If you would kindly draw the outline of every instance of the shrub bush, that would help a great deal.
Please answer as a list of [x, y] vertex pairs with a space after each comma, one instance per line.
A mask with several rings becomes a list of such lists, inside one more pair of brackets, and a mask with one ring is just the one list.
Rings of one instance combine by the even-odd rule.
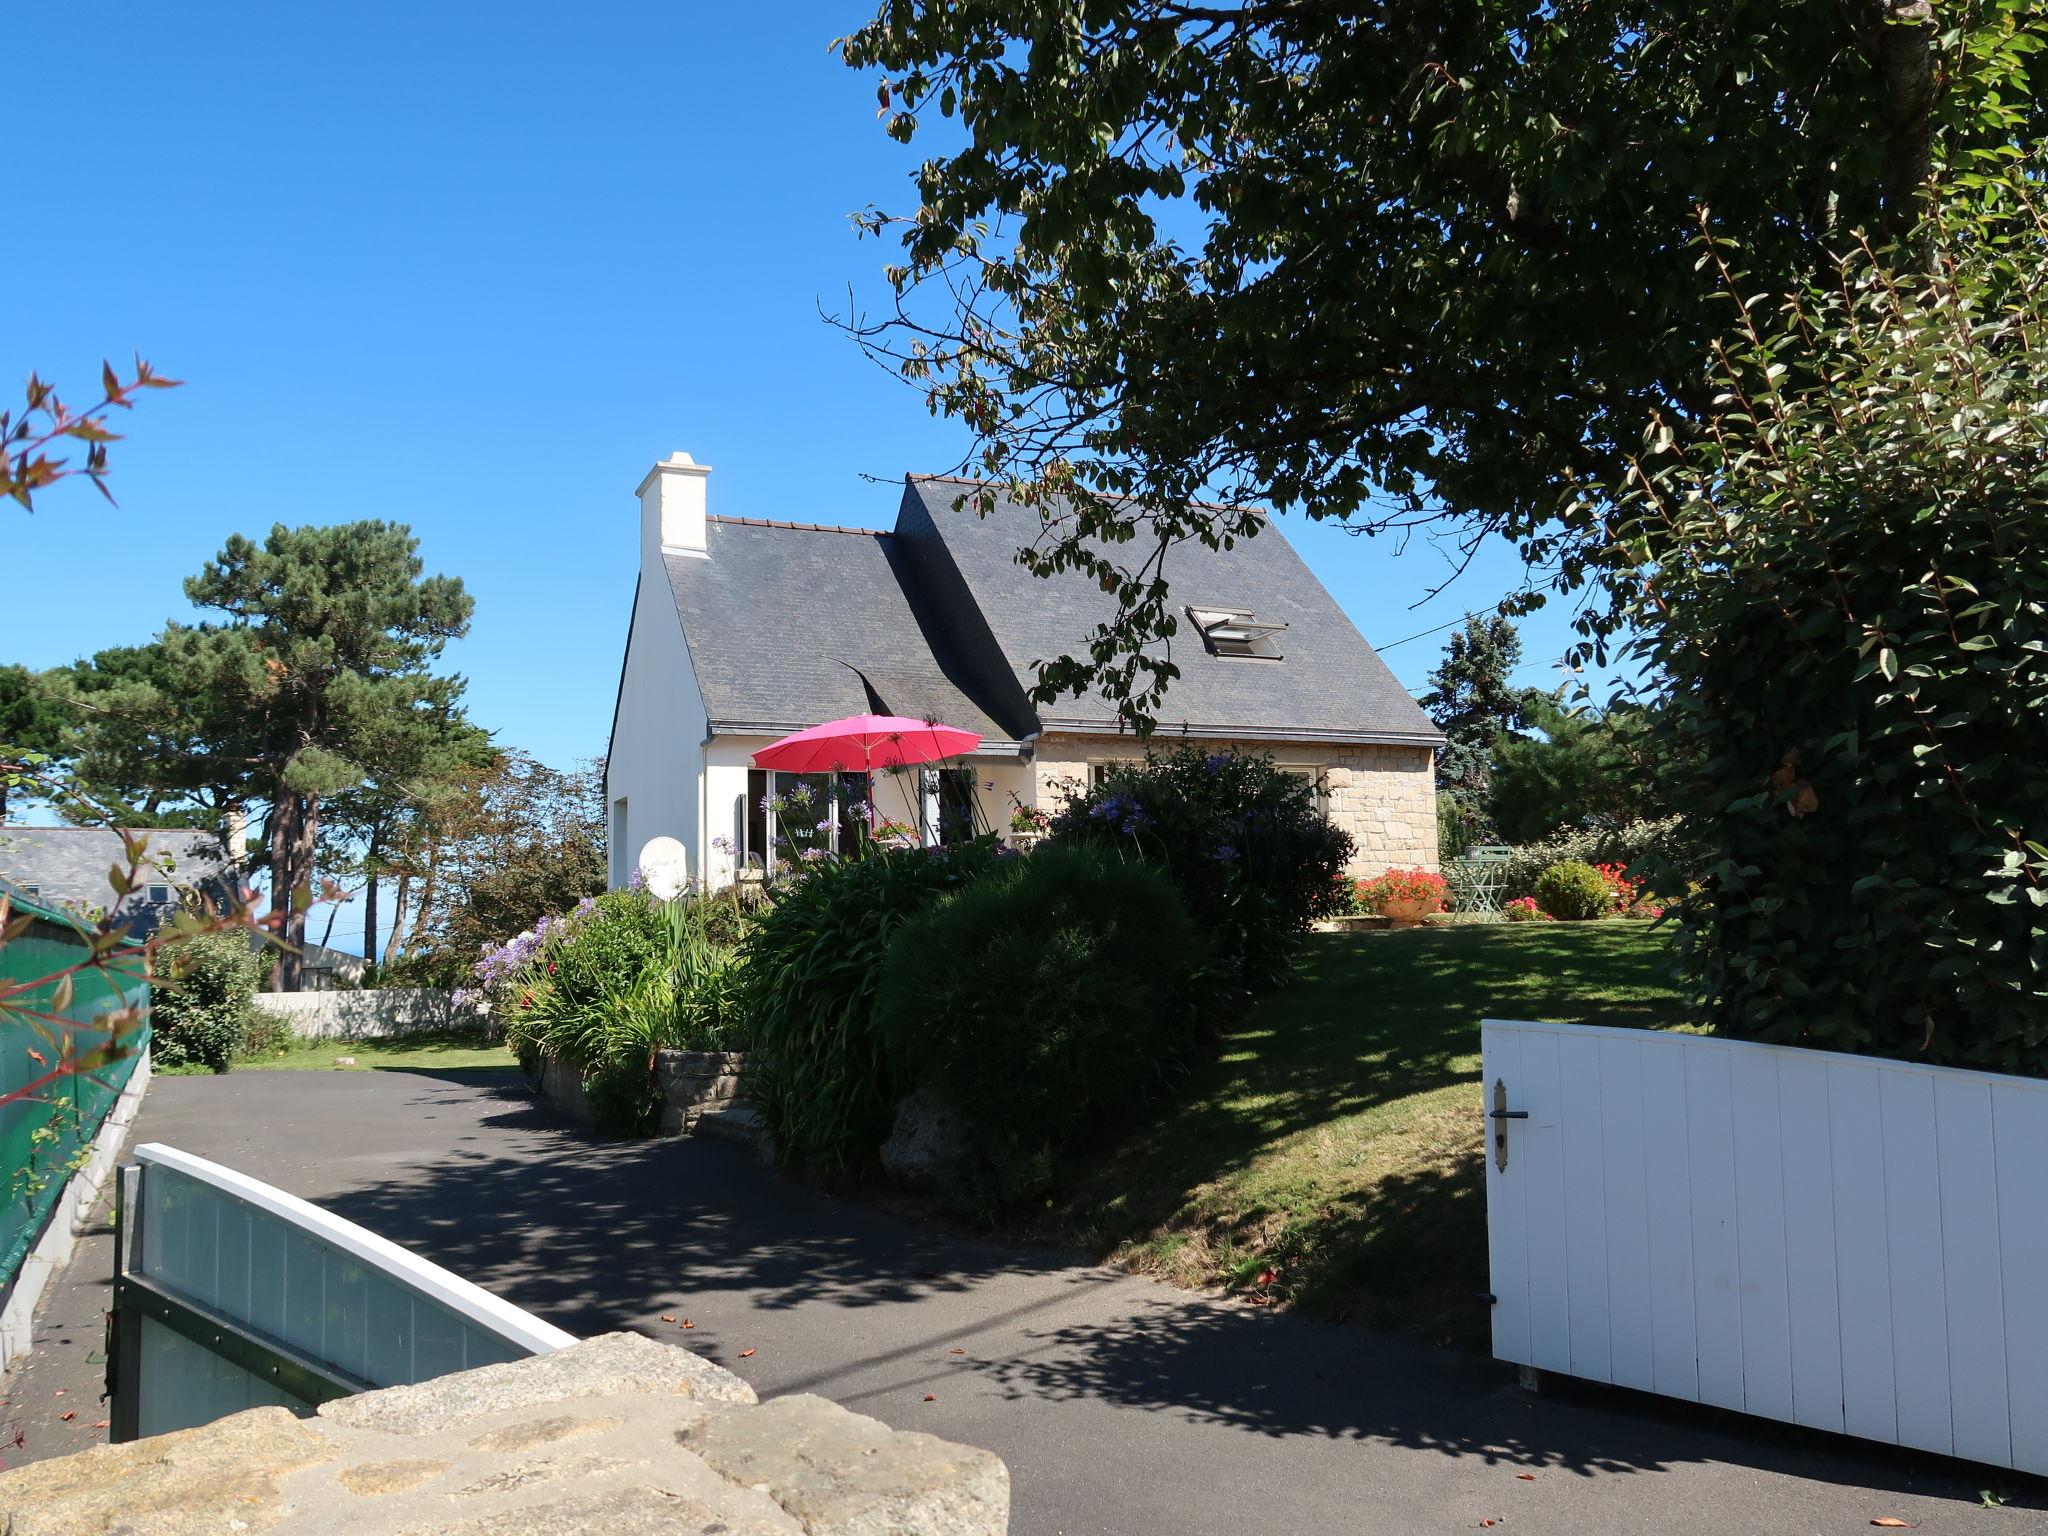
[[288, 1018], [280, 1014], [251, 1006], [243, 1023], [242, 1036], [235, 1054], [241, 1059], [283, 1055], [291, 1048], [297, 1037]]
[[1538, 877], [1553, 864], [1575, 860], [1591, 864], [1614, 863], [1651, 890], [1683, 890], [1700, 862], [1697, 851], [1682, 837], [1678, 818], [1635, 822], [1612, 828], [1566, 832], [1515, 849], [1503, 872], [1502, 899], [1534, 895]]
[[537, 1064], [542, 1055], [578, 1069], [597, 1128], [610, 1135], [649, 1135], [658, 1123], [660, 1105], [652, 1068], [654, 1053], [661, 1048], [743, 1049], [744, 1016], [738, 1004], [738, 953], [715, 936], [731, 930], [722, 900], [689, 898], [663, 903], [638, 889], [587, 898], [565, 919], [545, 919], [533, 932], [486, 956], [476, 969], [506, 1012], [508, 1041], [523, 1063]]
[[1337, 878], [1353, 852], [1352, 838], [1322, 816], [1309, 783], [1277, 767], [1269, 757], [1181, 748], [1112, 770], [1101, 783], [1074, 793], [1052, 823], [1053, 842], [1132, 850], [1164, 867], [1208, 936], [1216, 972], [1249, 987], [1269, 986], [1284, 978], [1313, 919], [1343, 911], [1346, 903]]
[[984, 1217], [1044, 1190], [1052, 1155], [1084, 1144], [1120, 1115], [1151, 1099], [1188, 1063], [1199, 1034], [1194, 981], [1203, 957], [1203, 935], [1165, 871], [1113, 850], [1058, 845], [1006, 864], [900, 926], [891, 944], [876, 1007], [895, 1083], [925, 1088], [949, 1109], [970, 1138], [969, 1155], [942, 1193], [958, 1210]]
[[1595, 867], [1582, 861], [1570, 860], [1553, 864], [1540, 875], [1536, 883], [1535, 901], [1548, 916], [1565, 921], [1588, 920], [1608, 915], [1616, 910], [1616, 893], [1607, 876]]
[[201, 1066], [225, 1073], [243, 1042], [244, 1032], [265, 965], [245, 934], [235, 932], [197, 935], [174, 940], [163, 947], [168, 972], [152, 986], [152, 1055], [155, 1063], [164, 1067]]
[[999, 855], [991, 838], [945, 848], [874, 849], [859, 859], [818, 863], [774, 895], [746, 939], [743, 1006], [758, 1058], [752, 1068], [751, 1097], [785, 1159], [843, 1167], [869, 1162], [885, 1136], [899, 1093], [874, 1016], [874, 1002], [896, 926], [988, 870]]
[[1716, 409], [1636, 465], [1612, 529], [1625, 566], [1614, 624], [1639, 629], [1626, 658], [1666, 688], [1670, 730], [1698, 748], [1669, 786], [1671, 800], [1713, 852], [1682, 912], [1681, 948], [1711, 1025], [1722, 1034], [1991, 1070], [2048, 1074], [2048, 653], [2048, 572], [2040, 540], [2048, 510], [2048, 250], [2041, 238], [2044, 151], [2031, 131], [2004, 151], [1961, 156], [1935, 183], [1902, 253], [1847, 240], [1807, 287], [1764, 296], [1735, 253], [1727, 286], [1745, 318], [1706, 384]]
[[1501, 909], [1508, 923], [1518, 923], [1545, 920], [1547, 916], [1532, 895], [1510, 899]]

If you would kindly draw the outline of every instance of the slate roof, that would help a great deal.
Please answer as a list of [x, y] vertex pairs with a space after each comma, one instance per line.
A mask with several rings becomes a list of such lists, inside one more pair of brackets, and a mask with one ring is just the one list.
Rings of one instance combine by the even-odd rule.
[[[1180, 672], [1156, 710], [1159, 734], [1236, 735], [1256, 738], [1406, 741], [1434, 745], [1442, 735], [1384, 664], [1278, 528], [1271, 526], [1226, 552], [1189, 539], [1168, 552], [1163, 569], [1180, 626], [1169, 653]], [[898, 528], [931, 526], [972, 597], [1020, 690], [1036, 681], [1036, 663], [1065, 654], [1083, 656], [1096, 625], [1114, 616], [1115, 598], [1078, 573], [1040, 580], [1015, 562], [1018, 549], [1041, 536], [1039, 513], [1002, 497], [987, 517], [954, 505], [974, 484], [946, 477], [909, 477]], [[1289, 626], [1274, 639], [1280, 660], [1212, 655], [1182, 610], [1188, 606], [1249, 610], [1259, 621]], [[1116, 711], [1098, 696], [1054, 700], [1037, 711], [1045, 729], [1114, 731]]]
[[[1017, 549], [1040, 535], [1038, 514], [1003, 499], [987, 519], [952, 505], [972, 484], [951, 478], [909, 476], [893, 532], [712, 517], [707, 528], [708, 559], [667, 554], [667, 573], [714, 734], [777, 734], [865, 710], [936, 719], [976, 731], [996, 750], [1043, 729], [1114, 733], [1116, 712], [1099, 697], [1061, 700], [1035, 710], [1028, 698], [1038, 660], [1083, 652], [1090, 632], [1115, 601], [1082, 576], [1038, 579], [1014, 561]], [[1275, 527], [1225, 553], [1190, 542], [1171, 551], [1166, 568], [1176, 611], [1185, 604], [1249, 609], [1265, 622], [1286, 624], [1278, 660], [1212, 656], [1184, 618], [1171, 655], [1182, 672], [1158, 710], [1159, 734], [1282, 740], [1380, 741], [1435, 745], [1442, 737]]]
[[[35, 887], [44, 906], [73, 910], [108, 907], [115, 899], [107, 874], [114, 864], [126, 865], [127, 857], [120, 831], [108, 828], [0, 826], [0, 877], [16, 886]], [[141, 938], [152, 932], [177, 908], [178, 901], [151, 903], [148, 888], [152, 883], [197, 889], [215, 898], [225, 894], [220, 840], [212, 834], [196, 830], [148, 829], [147, 869], [141, 874], [141, 886], [119, 902], [116, 912], [129, 932]]]
[[711, 517], [707, 527], [708, 559], [668, 553], [664, 562], [713, 734], [782, 734], [846, 715], [873, 712], [939, 720], [981, 734], [992, 746], [1015, 741], [1011, 724], [994, 719], [977, 698], [979, 680], [963, 675], [945, 635], [903, 571], [903, 552], [893, 535], [874, 531]]

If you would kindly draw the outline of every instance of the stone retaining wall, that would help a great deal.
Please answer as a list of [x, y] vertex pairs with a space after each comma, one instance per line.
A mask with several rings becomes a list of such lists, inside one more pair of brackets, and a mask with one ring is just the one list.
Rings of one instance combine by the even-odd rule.
[[916, 1432], [900, 1432], [813, 1395], [793, 1395], [762, 1404], [739, 1377], [682, 1349], [619, 1332], [548, 1355], [335, 1400], [304, 1421], [277, 1407], [248, 1410], [193, 1430], [113, 1445], [0, 1473], [0, 1528], [14, 1536], [196, 1536], [220, 1532], [376, 1536], [641, 1536], [659, 1532], [720, 1532], [735, 1536], [999, 1536], [1008, 1529], [1008, 1471], [995, 1455]]
[[[747, 1058], [744, 1052], [700, 1052], [664, 1048], [656, 1052], [654, 1073], [663, 1104], [659, 1132], [664, 1135], [687, 1135], [696, 1133], [707, 1114], [723, 1118], [746, 1099], [743, 1074]], [[539, 1085], [543, 1094], [582, 1123], [589, 1124], [592, 1117], [579, 1072], [565, 1063], [548, 1058], [542, 1062]]]
[[666, 1049], [656, 1052], [655, 1075], [664, 1103], [660, 1126], [663, 1135], [690, 1135], [705, 1112], [718, 1110], [746, 1097], [742, 1077], [747, 1055], [741, 1052], [701, 1052]]

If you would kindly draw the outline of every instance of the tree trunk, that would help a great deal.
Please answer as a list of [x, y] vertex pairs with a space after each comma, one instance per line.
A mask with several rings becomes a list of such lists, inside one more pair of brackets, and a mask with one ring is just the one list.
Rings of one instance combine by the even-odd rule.
[[366, 877], [363, 939], [362, 952], [367, 966], [375, 967], [377, 960], [379, 878], [382, 828], [378, 827], [371, 835], [366, 846], [363, 859], [363, 869]]
[[410, 887], [410, 874], [401, 873], [398, 880], [391, 929], [380, 964], [380, 968], [389, 966], [394, 963], [401, 940]]
[[407, 934], [407, 948], [412, 947], [413, 943], [420, 935], [437, 892], [439, 840], [429, 837], [427, 847], [427, 862], [420, 893]]
[[1920, 223], [1933, 167], [1934, 108], [1938, 89], [1935, 71], [1936, 24], [1932, 0], [1865, 0], [1858, 29], [1863, 50], [1878, 73], [1883, 94], [1880, 107], [1885, 153], [1885, 222], [1894, 235], [1906, 236]]
[[377, 953], [379, 881], [372, 866], [365, 890], [363, 952], [367, 964], [375, 965]]
[[281, 789], [273, 812], [271, 842], [272, 913], [279, 916], [278, 937], [282, 945], [276, 971], [276, 989], [292, 993], [302, 989], [306, 916], [311, 899], [319, 813], [318, 796]]

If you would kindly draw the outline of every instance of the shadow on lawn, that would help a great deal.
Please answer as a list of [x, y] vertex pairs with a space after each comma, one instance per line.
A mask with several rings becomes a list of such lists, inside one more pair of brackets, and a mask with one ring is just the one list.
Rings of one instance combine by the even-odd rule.
[[[1154, 1125], [1130, 1134], [1095, 1163], [1105, 1175], [1083, 1174], [1059, 1224], [1099, 1254], [1190, 1215], [1189, 1202], [1204, 1185], [1246, 1168], [1271, 1148], [1298, 1133], [1460, 1084], [1479, 1084], [1479, 1023], [1485, 1017], [1657, 1027], [1682, 1021], [1678, 995], [1662, 974], [1663, 942], [1635, 924], [1456, 927], [1311, 936], [1294, 983], [1260, 999], [1223, 1041], [1219, 1058], [1196, 1069], [1175, 1093], [1175, 1109]], [[1468, 1160], [1443, 1187], [1475, 1193], [1479, 1165]], [[1310, 1245], [1328, 1248], [1347, 1215], [1334, 1211], [1328, 1237], [1309, 1236]], [[1366, 1232], [1374, 1223], [1354, 1209], [1349, 1225]], [[1429, 1205], [1416, 1200], [1417, 1218], [1427, 1223]]]

